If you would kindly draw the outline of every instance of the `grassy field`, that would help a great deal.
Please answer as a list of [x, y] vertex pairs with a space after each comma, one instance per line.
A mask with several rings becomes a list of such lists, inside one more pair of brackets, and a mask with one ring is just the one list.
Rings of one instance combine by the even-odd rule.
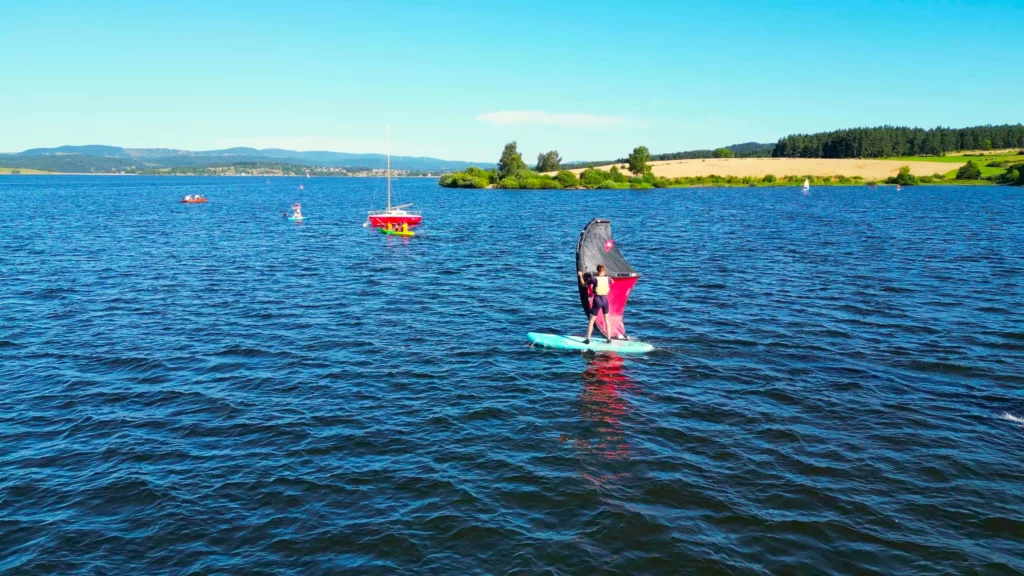
[[27, 175], [32, 174], [52, 174], [52, 172], [31, 169], [21, 168], [10, 168], [0, 167], [0, 174], [7, 174], [18, 173]]
[[[909, 165], [913, 174], [917, 176], [929, 176], [935, 173], [945, 173], [950, 166], [944, 163], [931, 163], [926, 160], [912, 162], [899, 162], [888, 159], [833, 159], [811, 158], [734, 158], [730, 159], [696, 159], [653, 161], [649, 163], [655, 176], [670, 178], [706, 176], [710, 175], [761, 178], [770, 173], [780, 178], [791, 175], [799, 175], [801, 180], [806, 176], [831, 176], [844, 175], [850, 177], [858, 176], [864, 179], [881, 181], [897, 174], [901, 167]], [[627, 177], [632, 175], [627, 169], [620, 169]], [[580, 174], [584, 169], [573, 169], [573, 173]]]
[[1006, 172], [1006, 168], [986, 166], [988, 163], [995, 162], [1024, 163], [1024, 155], [1018, 154], [1019, 150], [1013, 150], [1008, 153], [987, 153], [982, 156], [973, 155], [969, 156], [961, 154], [937, 157], [915, 156], [888, 158], [890, 160], [895, 160], [903, 162], [931, 162], [956, 164], [958, 168], [943, 173], [947, 179], [953, 179], [959, 167], [969, 161], [974, 161], [980, 168], [983, 177], [998, 176]]
[[954, 163], [963, 164], [971, 160], [983, 165], [990, 162], [997, 161], [1019, 161], [1024, 162], [1024, 155], [1020, 155], [1015, 153], [1005, 154], [979, 156], [949, 155], [945, 156], [908, 156], [888, 158], [883, 158], [886, 160], [892, 160], [908, 162], [933, 162]]
[[[1007, 166], [1024, 162], [1024, 155], [1017, 149], [983, 155], [959, 153], [938, 157], [910, 156], [869, 159], [778, 158], [689, 159], [648, 162], [652, 173], [658, 180], [657, 185], [675, 187], [708, 186], [743, 187], [788, 187], [799, 186], [805, 178], [809, 178], [812, 187], [862, 185], [872, 182], [882, 183], [895, 177], [902, 167], [908, 167], [911, 174], [921, 179], [921, 185], [991, 185], [1007, 172]], [[979, 166], [981, 178], [974, 180], [956, 180], [957, 171], [968, 162], [973, 162]], [[625, 177], [633, 176], [623, 164], [617, 166]], [[774, 175], [777, 182], [763, 182], [766, 175]], [[583, 169], [569, 170], [579, 176]], [[1002, 166], [987, 166], [991, 163], [998, 163]]]

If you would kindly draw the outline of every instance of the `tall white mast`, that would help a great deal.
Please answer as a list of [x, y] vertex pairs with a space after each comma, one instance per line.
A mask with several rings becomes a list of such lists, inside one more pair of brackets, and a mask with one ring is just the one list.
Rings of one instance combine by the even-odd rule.
[[387, 193], [387, 210], [389, 213], [391, 209], [390, 202], [390, 194], [391, 190], [390, 175], [390, 125], [387, 125]]

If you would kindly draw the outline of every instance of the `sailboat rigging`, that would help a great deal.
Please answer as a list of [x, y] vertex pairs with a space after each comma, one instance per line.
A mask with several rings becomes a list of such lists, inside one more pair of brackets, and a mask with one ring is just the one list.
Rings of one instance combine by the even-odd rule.
[[386, 228], [389, 224], [393, 227], [401, 227], [404, 223], [410, 227], [414, 227], [420, 224], [422, 220], [421, 212], [417, 210], [405, 210], [413, 203], [391, 206], [391, 199], [392, 194], [391, 185], [390, 144], [390, 126], [387, 127], [387, 162], [386, 179], [387, 183], [386, 210], [368, 211], [368, 221], [370, 226], [376, 228]]

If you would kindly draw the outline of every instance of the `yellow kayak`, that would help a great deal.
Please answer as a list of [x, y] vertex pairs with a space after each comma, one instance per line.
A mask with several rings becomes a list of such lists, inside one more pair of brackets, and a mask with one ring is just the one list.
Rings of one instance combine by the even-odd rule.
[[388, 230], [384, 228], [378, 228], [381, 232], [387, 235], [392, 235], [404, 237], [411, 237], [415, 236], [415, 232], [411, 231], [392, 230]]

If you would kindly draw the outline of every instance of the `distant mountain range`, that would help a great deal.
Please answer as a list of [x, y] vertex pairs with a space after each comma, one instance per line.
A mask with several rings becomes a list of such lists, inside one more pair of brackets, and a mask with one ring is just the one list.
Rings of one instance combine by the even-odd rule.
[[[103, 172], [215, 165], [230, 163], [284, 163], [319, 167], [379, 169], [386, 165], [386, 156], [382, 154], [365, 154], [322, 151], [298, 151], [279, 149], [259, 149], [242, 147], [219, 150], [194, 151], [160, 148], [128, 148], [100, 145], [64, 146], [52, 148], [35, 148], [12, 154], [0, 154], [0, 166], [63, 172]], [[391, 165], [394, 170], [447, 172], [461, 170], [471, 166], [492, 167], [493, 163], [454, 161], [425, 157], [391, 156]]]

